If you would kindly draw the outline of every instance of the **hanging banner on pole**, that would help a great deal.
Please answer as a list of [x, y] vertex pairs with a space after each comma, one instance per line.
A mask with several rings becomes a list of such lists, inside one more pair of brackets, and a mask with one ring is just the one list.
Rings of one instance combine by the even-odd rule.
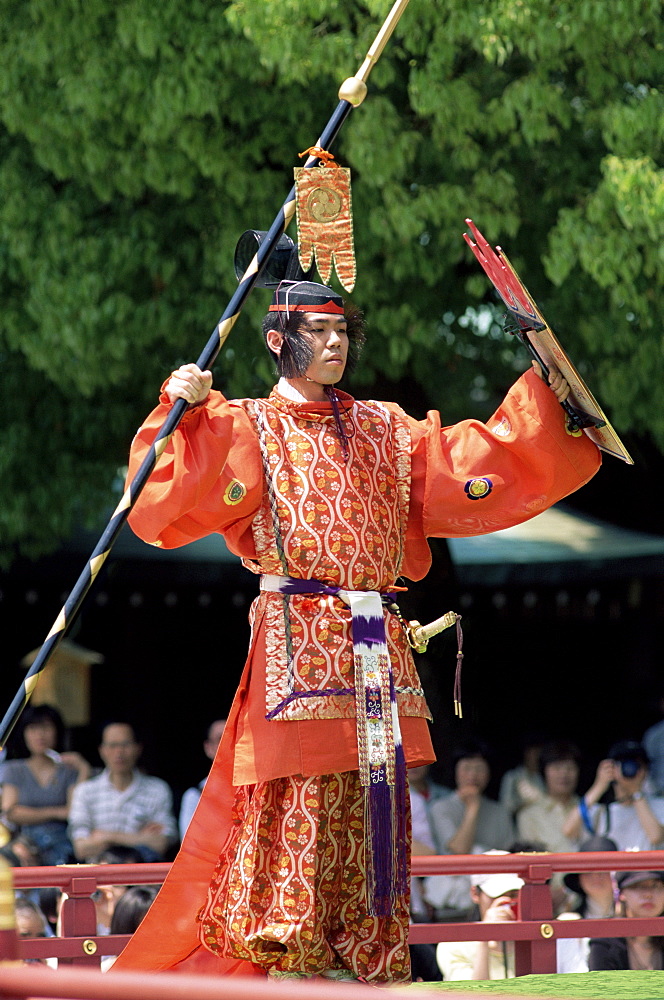
[[333, 265], [339, 280], [344, 289], [349, 292], [353, 290], [356, 278], [356, 266], [352, 225], [350, 170], [336, 163], [332, 154], [318, 147], [312, 147], [300, 155], [316, 155], [321, 161], [321, 165], [313, 168], [294, 168], [296, 200], [297, 240], [301, 267], [306, 273], [315, 261], [322, 283], [328, 284]]

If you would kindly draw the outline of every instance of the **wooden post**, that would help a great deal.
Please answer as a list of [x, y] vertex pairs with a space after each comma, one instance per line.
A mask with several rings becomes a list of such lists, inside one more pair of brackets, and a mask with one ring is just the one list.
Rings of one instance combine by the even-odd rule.
[[59, 965], [82, 965], [100, 968], [100, 957], [95, 939], [97, 935], [97, 923], [95, 906], [91, 896], [97, 889], [97, 878], [82, 876], [74, 876], [66, 889], [67, 897], [63, 902], [61, 912], [61, 932], [63, 937], [76, 937], [81, 939], [81, 954], [74, 958], [59, 958]]
[[530, 865], [523, 876], [525, 884], [519, 892], [519, 919], [526, 921], [540, 921], [540, 940], [515, 941], [515, 973], [517, 977], [537, 973], [556, 973], [556, 944], [554, 936], [552, 898], [548, 883], [554, 872], [549, 864], [536, 863]]

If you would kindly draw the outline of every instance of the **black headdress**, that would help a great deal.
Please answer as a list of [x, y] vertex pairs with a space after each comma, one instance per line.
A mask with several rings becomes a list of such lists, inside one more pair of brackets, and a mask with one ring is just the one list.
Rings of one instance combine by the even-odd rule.
[[[309, 280], [314, 268], [306, 273], [300, 268], [296, 244], [284, 234], [269, 260], [257, 284], [275, 289], [272, 301], [262, 326], [264, 338], [271, 329], [278, 329], [284, 338], [280, 354], [270, 351], [275, 362], [278, 375], [288, 378], [302, 377], [311, 363], [313, 355], [310, 343], [302, 332], [304, 313], [315, 313], [345, 316], [349, 341], [349, 352], [346, 371], [352, 371], [359, 357], [365, 338], [362, 314], [331, 288]], [[235, 252], [235, 270], [239, 278], [244, 273], [266, 234], [260, 231], [247, 230], [241, 237]]]

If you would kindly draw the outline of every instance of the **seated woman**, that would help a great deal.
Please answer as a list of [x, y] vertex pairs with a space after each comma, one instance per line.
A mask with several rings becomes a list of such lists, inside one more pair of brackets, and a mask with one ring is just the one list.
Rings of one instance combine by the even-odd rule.
[[[622, 970], [662, 970], [664, 966], [664, 952], [662, 937], [639, 936], [627, 938], [600, 938], [591, 940], [588, 966], [591, 971]], [[616, 872], [616, 882], [620, 891], [620, 905], [616, 916], [651, 918], [661, 916], [664, 912], [664, 872], [631, 872]]]
[[27, 707], [23, 716], [13, 759], [4, 762], [0, 770], [0, 780], [2, 784], [2, 811], [8, 824], [23, 831], [36, 846], [45, 865], [55, 865], [75, 861], [73, 850], [67, 835], [68, 815], [73, 786], [90, 776], [90, 766], [79, 753], [57, 753], [64, 734], [63, 720], [55, 708], [47, 705]]

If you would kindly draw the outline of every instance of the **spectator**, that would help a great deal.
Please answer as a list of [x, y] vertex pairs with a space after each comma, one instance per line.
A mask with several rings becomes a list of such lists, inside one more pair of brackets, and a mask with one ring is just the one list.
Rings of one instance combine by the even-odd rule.
[[[546, 880], [546, 884], [550, 886], [554, 915], [555, 917], [563, 910], [567, 909], [570, 904], [565, 890], [563, 886], [563, 881], [562, 876], [558, 873], [554, 873], [551, 879]], [[508, 848], [508, 853], [513, 854], [519, 854], [546, 853], [545, 845], [538, 841], [516, 840]]]
[[[439, 853], [435, 840], [430, 814], [433, 803], [452, 794], [451, 790], [432, 781], [429, 777], [429, 765], [424, 765], [410, 768], [407, 772], [411, 810], [412, 836], [412, 855], [429, 855]], [[411, 972], [414, 981], [435, 981], [440, 978], [435, 957], [435, 946], [429, 942], [409, 945], [411, 960]], [[423, 891], [424, 879], [420, 877], [411, 879], [411, 917], [413, 921], [427, 921], [432, 919], [434, 915], [431, 907], [425, 899]]]
[[9, 824], [27, 834], [39, 851], [44, 865], [63, 864], [74, 860], [73, 848], [67, 834], [67, 824], [74, 785], [89, 777], [90, 766], [79, 753], [57, 753], [63, 744], [64, 726], [60, 714], [49, 705], [27, 707], [22, 718], [15, 758], [1, 764], [2, 798], [2, 811]]
[[[490, 780], [490, 771], [487, 748], [479, 743], [457, 749], [453, 757], [456, 790], [453, 794], [434, 803], [429, 811], [436, 844], [441, 853], [461, 854], [482, 853], [490, 849], [506, 850], [514, 838], [514, 830], [511, 818], [503, 806], [485, 796], [484, 792]], [[430, 876], [426, 881], [424, 890], [427, 901], [433, 906], [438, 919], [465, 919], [468, 913], [470, 881], [468, 875], [454, 876]]]
[[152, 885], [130, 886], [116, 905], [111, 924], [111, 934], [133, 934], [148, 910], [160, 887]]
[[39, 907], [46, 919], [50, 932], [50, 936], [56, 934], [62, 897], [62, 893], [60, 889], [56, 887], [43, 887], [38, 890]]
[[21, 833], [16, 835], [6, 844], [0, 850], [0, 854], [4, 855], [12, 867], [38, 867], [44, 864], [41, 854], [36, 846], [27, 835]]
[[[664, 795], [664, 717], [650, 728], [643, 734], [642, 744], [650, 760], [650, 777], [656, 795]], [[664, 716], [664, 694], [660, 693], [658, 700], [659, 713]]]
[[[16, 931], [18, 938], [37, 938], [52, 937], [53, 933], [44, 914], [35, 902], [19, 894], [15, 901], [15, 911]], [[23, 960], [25, 964], [43, 964], [53, 968], [57, 968], [57, 959], [53, 958]]]
[[[180, 838], [183, 838], [188, 827], [201, 795], [206, 779], [205, 777], [196, 787], [191, 787], [184, 792], [182, 799], [179, 816], [179, 828]], [[227, 721], [223, 719], [212, 722], [207, 731], [203, 745], [204, 753], [209, 760], [213, 761]]]
[[46, 917], [37, 904], [18, 893], [15, 900], [16, 933], [20, 937], [35, 938], [52, 936]]
[[[597, 938], [590, 941], [589, 967], [590, 971], [621, 970], [660, 970], [664, 968], [664, 939], [660, 937], [640, 936], [627, 938]], [[616, 872], [616, 881], [619, 891], [619, 914], [627, 917], [654, 918], [664, 914], [664, 872], [631, 872]]]
[[[514, 947], [512, 942], [484, 941], [480, 942], [442, 942], [438, 944], [436, 954], [438, 965], [445, 981], [480, 980], [514, 978]], [[510, 922], [516, 919], [516, 903], [520, 889], [524, 883], [516, 874], [474, 874], [471, 880], [470, 899], [477, 908], [481, 922]], [[487, 853], [508, 853], [492, 851]]]
[[467, 854], [481, 846], [484, 851], [491, 848], [505, 849], [514, 836], [514, 828], [507, 811], [498, 803], [483, 795], [490, 780], [490, 769], [487, 748], [480, 743], [458, 749], [453, 755], [455, 783], [455, 793], [431, 806], [431, 813], [434, 835], [442, 850], [454, 854]]
[[[599, 872], [569, 873], [564, 875], [564, 883], [567, 889], [580, 899], [575, 909], [569, 912], [559, 914], [558, 919], [608, 918], [614, 915], [615, 905], [613, 881], [609, 871]], [[557, 941], [557, 973], [584, 972], [588, 971], [589, 937], [561, 938]], [[594, 836], [584, 841], [579, 848], [579, 852], [600, 852], [617, 850], [615, 842], [608, 837]]]
[[102, 865], [135, 864], [141, 864], [143, 859], [139, 848], [115, 844], [91, 859], [93, 864]]
[[125, 885], [106, 885], [99, 885], [92, 897], [95, 908], [97, 935], [102, 936], [110, 934], [111, 922], [117, 903], [127, 889]]
[[[97, 933], [102, 936], [111, 933], [112, 918], [117, 904], [130, 886], [124, 884], [101, 884], [92, 897], [95, 905], [97, 924]], [[138, 848], [115, 845], [91, 859], [93, 864], [102, 865], [137, 864], [143, 863], [143, 858]]]
[[[432, 782], [428, 776], [429, 765], [410, 768], [407, 772], [411, 808], [412, 836], [412, 855], [430, 855], [440, 853], [440, 849], [436, 841], [431, 816], [431, 807], [435, 802], [452, 794], [450, 789]], [[430, 920], [433, 915], [422, 894], [423, 878], [412, 878], [411, 883], [411, 916], [416, 920]]]
[[[97, 890], [91, 895], [95, 908], [96, 924], [96, 932], [98, 936], [105, 936], [111, 933], [112, 921], [116, 906], [130, 886], [126, 884], [99, 884]], [[141, 864], [144, 860], [138, 848], [115, 845], [110, 848], [91, 858], [90, 863], [97, 865]], [[59, 893], [59, 897], [55, 906], [59, 920], [61, 905], [64, 895]], [[102, 966], [107, 957], [102, 956]]]
[[169, 848], [177, 839], [177, 831], [172, 809], [172, 796], [168, 785], [160, 779], [140, 773], [136, 767], [142, 748], [131, 725], [121, 722], [107, 724], [103, 731], [99, 754], [106, 767], [101, 774], [78, 785], [74, 792], [70, 812], [70, 834], [77, 858], [86, 862], [105, 849], [114, 845], [136, 847], [144, 861], [163, 860]]
[[540, 771], [540, 755], [544, 740], [536, 735], [529, 735], [524, 738], [522, 746], [523, 750], [522, 763], [504, 774], [500, 784], [499, 801], [514, 819], [521, 809], [538, 801], [544, 796], [545, 790], [544, 783]]
[[[18, 834], [0, 849], [0, 854], [11, 867], [39, 867], [43, 865], [42, 857], [36, 847], [25, 834]], [[40, 907], [40, 890], [36, 888], [29, 888], [21, 891], [21, 895]]]
[[[133, 934], [146, 914], [158, 892], [159, 887], [151, 885], [130, 886], [118, 901], [113, 914], [110, 927], [110, 933], [114, 935], [118, 934]], [[117, 956], [106, 956], [102, 961], [102, 971], [107, 971], [114, 963]]]
[[578, 814], [579, 797], [575, 794], [579, 776], [580, 751], [575, 745], [565, 741], [555, 741], [545, 745], [541, 750], [540, 765], [546, 791], [541, 800], [523, 808], [517, 818], [517, 826], [520, 837], [542, 843], [547, 851], [563, 854], [578, 849], [579, 839], [566, 836], [563, 831], [571, 812]]
[[91, 860], [94, 865], [140, 865], [144, 859], [137, 847], [129, 847], [119, 844], [114, 844], [106, 849]]
[[[643, 789], [648, 775], [649, 759], [641, 744], [631, 741], [620, 741], [610, 749], [608, 758], [600, 762], [594, 783], [567, 820], [563, 831], [570, 839], [580, 836], [583, 825], [591, 833], [600, 833], [614, 840], [619, 850], [647, 850], [658, 849], [664, 846], [664, 799], [650, 797]], [[599, 801], [612, 786], [614, 798], [607, 806], [598, 806]]]
[[[581, 918], [604, 918], [613, 916], [615, 907], [613, 884], [610, 872], [597, 872], [568, 873], [564, 877], [564, 882], [567, 888], [581, 898], [575, 911]], [[601, 836], [593, 836], [584, 841], [579, 848], [579, 852], [599, 852], [616, 851], [618, 848], [612, 839]]]
[[439, 852], [431, 816], [432, 806], [438, 801], [449, 797], [452, 793], [451, 789], [433, 782], [429, 777], [429, 765], [410, 768], [407, 772], [412, 819], [413, 854], [430, 854]]

